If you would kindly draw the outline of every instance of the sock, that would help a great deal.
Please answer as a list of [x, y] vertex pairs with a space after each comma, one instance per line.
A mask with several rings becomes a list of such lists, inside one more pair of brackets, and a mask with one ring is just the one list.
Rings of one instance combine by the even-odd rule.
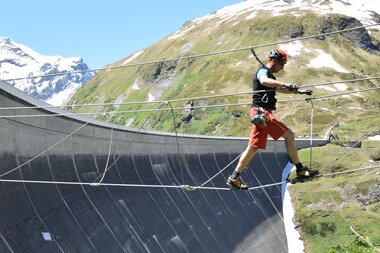
[[299, 164], [295, 164], [296, 168], [296, 171], [301, 171], [303, 167], [302, 163], [297, 163]]
[[240, 175], [242, 173], [235, 171], [234, 171], [231, 176], [232, 179], [237, 179]]

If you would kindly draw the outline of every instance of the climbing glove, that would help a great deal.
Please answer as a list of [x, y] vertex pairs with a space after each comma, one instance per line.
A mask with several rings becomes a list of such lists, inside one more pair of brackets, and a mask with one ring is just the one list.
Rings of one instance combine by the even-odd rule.
[[294, 91], [295, 93], [298, 89], [298, 86], [295, 84], [284, 83], [283, 86], [285, 88], [289, 90], [290, 91]]

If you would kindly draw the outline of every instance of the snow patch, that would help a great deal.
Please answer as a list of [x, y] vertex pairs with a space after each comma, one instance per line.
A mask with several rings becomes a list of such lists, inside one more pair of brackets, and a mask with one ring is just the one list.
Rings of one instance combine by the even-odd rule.
[[[276, 16], [281, 15], [285, 12], [290, 12], [295, 15], [302, 15], [303, 12], [309, 10], [319, 13], [319, 14], [336, 13], [355, 17], [365, 25], [376, 23], [373, 16], [373, 12], [378, 12], [380, 6], [378, 0], [368, 0], [364, 1], [360, 0], [340, 1], [330, 1], [318, 0], [314, 1], [296, 0], [289, 1], [281, 0], [277, 1], [259, 0], [246, 0], [244, 2], [225, 7], [212, 14], [207, 15], [204, 19], [218, 18], [223, 19], [227, 19], [232, 17], [236, 17], [236, 15], [248, 14], [247, 19], [253, 18], [258, 11], [267, 11]], [[375, 28], [380, 29], [380, 26], [375, 26]]]
[[281, 44], [280, 47], [282, 50], [286, 51], [286, 53], [290, 56], [294, 56], [292, 57], [298, 56], [300, 55], [302, 50], [304, 47], [303, 43], [300, 41], [295, 41], [297, 42], [293, 42], [286, 44]]
[[[377, 22], [374, 12], [379, 14], [378, 10], [380, 9], [378, 0], [365, 0], [367, 1], [358, 0], [342, 1], [344, 0], [337, 1], [315, 0], [316, 1], [294, 0], [290, 1], [286, 0], [278, 0], [274, 1], [262, 0], [247, 0], [240, 3], [224, 7], [215, 12], [202, 17], [196, 18], [189, 21], [179, 30], [166, 39], [171, 40], [176, 39], [186, 34], [198, 25], [205, 21], [215, 20], [217, 28], [222, 22], [234, 22], [234, 26], [243, 14], [247, 20], [253, 19], [259, 13], [266, 11], [275, 16], [283, 15], [285, 13], [290, 13], [295, 16], [299, 16], [304, 15], [305, 11], [312, 11], [322, 15], [325, 15], [331, 13], [342, 14], [348, 16], [352, 16], [360, 21], [364, 25], [369, 25]], [[369, 27], [372, 29], [376, 29], [380, 30], [380, 25]], [[208, 33], [211, 30], [207, 29]]]
[[328, 91], [335, 92], [337, 91], [337, 89], [327, 86], [315, 86], [315, 88], [319, 89], [323, 89]]
[[45, 102], [55, 106], [58, 106], [66, 104], [71, 97], [76, 91], [76, 90], [80, 88], [80, 84], [75, 83], [71, 83], [67, 88], [60, 92], [56, 93], [53, 94], [51, 98], [47, 99]]
[[148, 101], [151, 102], [156, 100], [156, 98], [150, 93], [148, 93]]
[[135, 53], [125, 61], [121, 64], [123, 65], [127, 64], [135, 59], [145, 51], [143, 50], [141, 50]]
[[322, 51], [322, 50], [317, 49], [313, 51], [320, 53], [319, 54], [316, 58], [312, 59], [308, 65], [307, 66], [314, 68], [324, 68], [322, 67], [332, 68], [339, 72], [345, 73], [349, 73], [349, 72], [337, 63], [332, 56]]
[[189, 24], [186, 27], [182, 28], [179, 30], [175, 32], [170, 36], [166, 39], [168, 40], [172, 40], [180, 37], [184, 35], [188, 32], [194, 28], [195, 28], [196, 24], [196, 22], [190, 21], [189, 20]]
[[380, 141], [380, 135], [374, 135], [376, 136], [371, 136], [367, 139], [369, 140], [373, 140]]
[[130, 118], [126, 120], [125, 125], [126, 126], [128, 127], [131, 126], [132, 122], [133, 124], [134, 118]]
[[132, 86], [132, 90], [140, 90], [141, 88], [142, 82], [140, 78], [137, 78]]
[[338, 90], [342, 91], [346, 91], [348, 88], [348, 86], [344, 83], [337, 83], [339, 84], [334, 84], [334, 85]]

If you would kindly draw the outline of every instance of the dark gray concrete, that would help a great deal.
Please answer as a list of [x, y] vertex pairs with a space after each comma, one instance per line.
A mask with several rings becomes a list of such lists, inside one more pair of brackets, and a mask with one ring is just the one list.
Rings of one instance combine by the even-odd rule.
[[[187, 252], [260, 252], [271, 253], [288, 252], [282, 212], [281, 187], [277, 186], [242, 192], [236, 191], [202, 190], [186, 191], [176, 188], [153, 188], [25, 183], [0, 181], [0, 252]], [[91, 182], [103, 172], [108, 160], [108, 165], [115, 164], [107, 171], [104, 183], [151, 185], [200, 185], [215, 174], [243, 151], [247, 143], [246, 138], [215, 138], [181, 135], [178, 140], [181, 152], [177, 152], [176, 135], [144, 131], [137, 134], [136, 130], [94, 121], [74, 115], [63, 117], [29, 117], [13, 118], [12, 115], [68, 113], [57, 109], [13, 109], [0, 111], [0, 115], [9, 115], [0, 119], [0, 180], [9, 179], [66, 182]], [[267, 150], [256, 156], [243, 176], [246, 182], [253, 186], [281, 181], [282, 170], [289, 161], [282, 141], [269, 143]], [[46, 106], [46, 104], [31, 98], [0, 81], [0, 108], [28, 106]], [[207, 186], [224, 187], [227, 176], [234, 168], [235, 163], [210, 182]], [[300, 141], [296, 144], [300, 147], [308, 147], [309, 141]], [[314, 140], [314, 145], [324, 144], [324, 140]], [[43, 234], [51, 236], [51, 240], [44, 239]], [[107, 156], [111, 142], [111, 156]], [[26, 162], [24, 166], [14, 169]]]

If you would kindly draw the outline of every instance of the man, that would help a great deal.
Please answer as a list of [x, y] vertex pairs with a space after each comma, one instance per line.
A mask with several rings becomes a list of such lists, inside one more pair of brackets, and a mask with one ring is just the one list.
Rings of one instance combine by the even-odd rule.
[[294, 84], [290, 84], [277, 80], [272, 73], [276, 73], [282, 70], [287, 62], [287, 55], [283, 50], [275, 49], [268, 54], [268, 60], [267, 64], [262, 66], [253, 76], [253, 88], [254, 92], [253, 97], [252, 107], [250, 111], [251, 123], [252, 121], [251, 131], [248, 145], [246, 149], [243, 153], [234, 171], [227, 181], [228, 186], [242, 190], [246, 190], [250, 188], [241, 180], [240, 175], [260, 148], [265, 150], [267, 141], [268, 133], [274, 140], [278, 140], [282, 136], [285, 140], [285, 146], [292, 162], [296, 167], [297, 178], [309, 178], [319, 173], [318, 171], [313, 171], [302, 165], [299, 159], [297, 149], [295, 143], [295, 135], [284, 123], [279, 120], [272, 114], [272, 110], [276, 110], [276, 104], [277, 100], [275, 97], [276, 91], [284, 93], [298, 93], [311, 95], [312, 91], [308, 90], [298, 92], [298, 86]]

